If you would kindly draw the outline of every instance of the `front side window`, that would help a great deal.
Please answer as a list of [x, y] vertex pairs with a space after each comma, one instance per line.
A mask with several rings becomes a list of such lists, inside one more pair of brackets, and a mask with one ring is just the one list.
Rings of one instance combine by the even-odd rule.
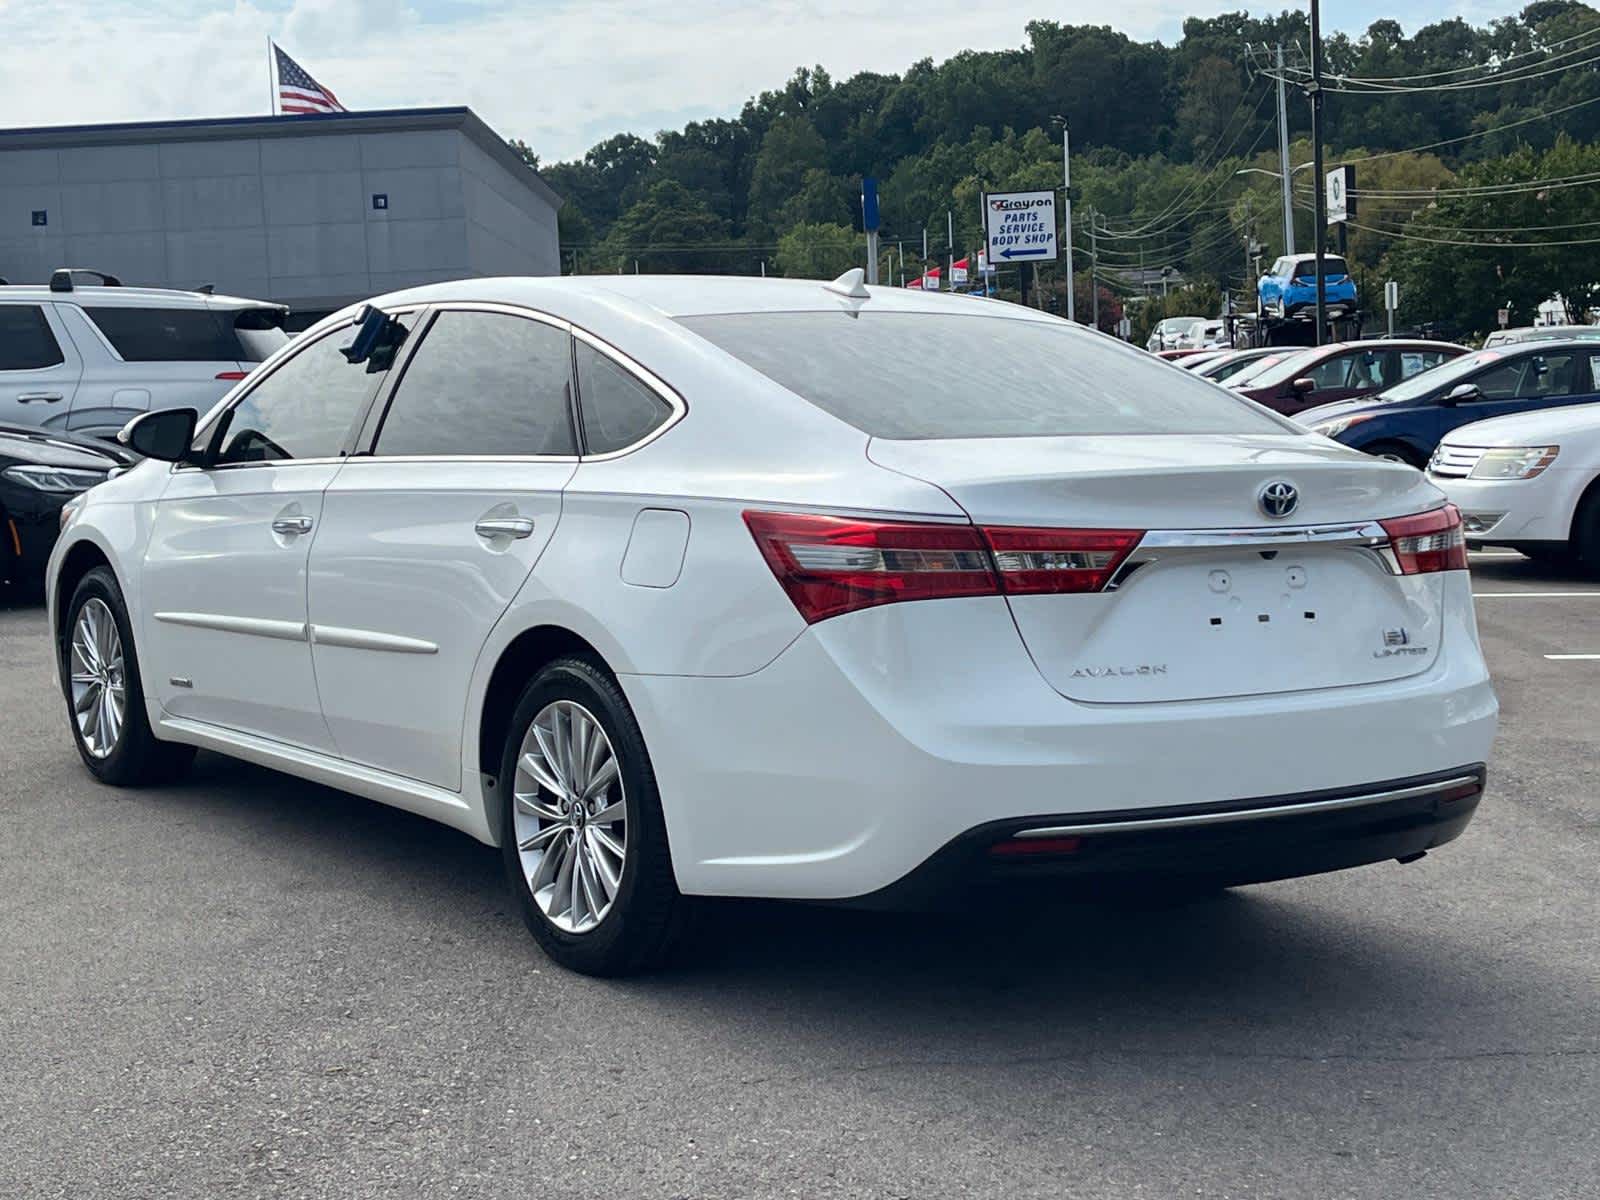
[[611, 453], [639, 442], [671, 416], [672, 409], [662, 398], [619, 364], [580, 340], [575, 347], [585, 453], [593, 455]]
[[1575, 352], [1530, 355], [1523, 360], [1523, 370], [1516, 394], [1517, 399], [1563, 398], [1581, 394], [1587, 390], [1580, 378], [1580, 370], [1587, 371], [1586, 355]]
[[30, 370], [47, 368], [64, 363], [64, 357], [40, 305], [0, 305], [0, 371]]
[[203, 435], [208, 444], [217, 436], [217, 464], [331, 458], [340, 454], [351, 427], [384, 374], [369, 364], [350, 364], [340, 350], [351, 343], [353, 328], [346, 326], [326, 334], [289, 357], [221, 417], [217, 432]]
[[373, 453], [380, 456], [568, 456], [577, 453], [571, 418], [571, 337], [566, 331], [532, 319], [504, 313], [446, 310], [432, 322], [405, 369], [378, 433]]
[[[870, 435], [890, 439], [981, 438], [1110, 434], [1299, 433], [1301, 428], [1155, 358], [1061, 321], [993, 315], [869, 311], [858, 313], [807, 311], [685, 316], [679, 323], [816, 407]], [[961, 363], [973, 370], [920, 369], [917, 364]]]

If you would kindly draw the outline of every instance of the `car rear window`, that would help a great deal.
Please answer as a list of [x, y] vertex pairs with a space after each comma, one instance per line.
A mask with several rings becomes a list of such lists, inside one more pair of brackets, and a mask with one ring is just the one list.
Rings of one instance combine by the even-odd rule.
[[[1341, 257], [1324, 255], [1324, 277], [1329, 277], [1348, 274], [1348, 269], [1345, 261]], [[1314, 279], [1316, 268], [1315, 259], [1309, 259], [1296, 265], [1294, 273], [1295, 278], [1302, 279]]]
[[287, 340], [280, 327], [282, 317], [277, 309], [213, 310], [205, 308], [184, 308], [87, 306], [84, 311], [107, 338], [124, 362], [259, 362]]
[[41, 308], [36, 305], [7, 305], [0, 305], [0, 371], [29, 370], [46, 368], [64, 363], [63, 355]]
[[1062, 322], [974, 314], [803, 312], [683, 316], [682, 325], [816, 406], [872, 436], [893, 439], [979, 438], [1107, 434], [1299, 432], [1298, 427], [1162, 361]]

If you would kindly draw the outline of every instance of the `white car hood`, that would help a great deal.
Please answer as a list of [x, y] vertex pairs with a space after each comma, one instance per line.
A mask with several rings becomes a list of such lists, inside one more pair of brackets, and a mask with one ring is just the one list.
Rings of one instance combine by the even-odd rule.
[[1557, 443], [1586, 435], [1600, 435], [1600, 404], [1587, 404], [1535, 411], [1488, 419], [1460, 427], [1450, 432], [1442, 441], [1447, 445], [1465, 447], [1523, 446]]

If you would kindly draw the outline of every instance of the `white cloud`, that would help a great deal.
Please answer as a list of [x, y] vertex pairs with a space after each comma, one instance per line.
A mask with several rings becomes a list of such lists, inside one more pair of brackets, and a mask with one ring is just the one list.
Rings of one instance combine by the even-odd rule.
[[[1042, 0], [1022, 6], [932, 0], [910, 7], [877, 0], [772, 0], [767, 4], [710, 0], [293, 0], [285, 10], [237, 0], [227, 9], [199, 0], [0, 0], [7, 16], [0, 44], [0, 119], [10, 126], [256, 114], [267, 112], [266, 39], [269, 35], [353, 108], [469, 104], [504, 136], [526, 139], [547, 161], [577, 155], [600, 138], [624, 129], [647, 135], [696, 117], [736, 114], [746, 97], [781, 84], [797, 66], [822, 63], [838, 79], [864, 69], [898, 72], [922, 56], [942, 59], [964, 48], [990, 49], [1021, 45], [1026, 21], [1036, 16], [1071, 23], [1105, 23], [1108, 12], [1093, 0]], [[1135, 38], [1174, 37], [1193, 0], [1127, 0], [1116, 8], [1114, 23]], [[1200, 0], [1204, 12], [1238, 8], [1227, 0]]]

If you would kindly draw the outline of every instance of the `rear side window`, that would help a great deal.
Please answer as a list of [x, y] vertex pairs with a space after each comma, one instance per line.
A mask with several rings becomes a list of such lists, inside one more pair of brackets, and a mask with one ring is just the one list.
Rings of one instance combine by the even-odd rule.
[[979, 438], [1108, 434], [1299, 433], [1297, 426], [1155, 358], [1063, 322], [1004, 316], [894, 312], [782, 312], [683, 317], [681, 324], [819, 408], [873, 436], [894, 439]]
[[64, 357], [41, 307], [36, 305], [0, 305], [0, 371], [41, 369], [59, 365], [64, 362]]
[[500, 313], [445, 310], [434, 320], [404, 371], [379, 430], [373, 453], [384, 456], [563, 456], [577, 453], [571, 418], [571, 356], [569, 335], [563, 330], [531, 319]]
[[205, 308], [152, 308], [85, 306], [84, 311], [110, 342], [120, 357], [127, 362], [211, 362], [238, 361], [245, 357], [231, 323], [219, 319], [217, 315]]
[[672, 409], [664, 400], [619, 364], [581, 341], [575, 344], [581, 415], [586, 453], [596, 455], [614, 452], [639, 442], [671, 416]]

